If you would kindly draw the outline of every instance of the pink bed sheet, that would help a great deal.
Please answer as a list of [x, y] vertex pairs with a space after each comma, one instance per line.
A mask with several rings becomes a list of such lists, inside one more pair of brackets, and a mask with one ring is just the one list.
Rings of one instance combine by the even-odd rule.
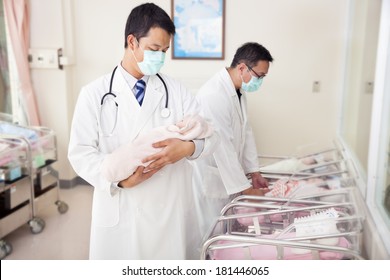
[[[273, 245], [264, 245], [256, 245], [245, 247], [231, 248], [225, 249], [221, 249], [210, 251], [210, 255], [211, 259], [216, 260], [243, 260], [247, 259], [260, 260], [277, 260], [277, 247]], [[283, 259], [288, 260], [310, 260], [315, 259], [311, 251], [304, 250], [305, 253], [298, 253], [301, 249], [296, 249], [289, 247], [284, 247], [283, 255]], [[329, 250], [327, 251], [319, 251], [319, 258], [322, 260], [338, 260], [342, 259], [347, 256], [341, 252], [338, 252]], [[344, 237], [340, 237], [336, 246], [344, 248], [350, 248], [350, 244], [348, 240]], [[226, 241], [220, 241], [216, 244], [222, 245], [235, 244], [239, 244], [238, 242]], [[274, 238], [274, 236], [269, 236], [265, 235], [261, 238]]]

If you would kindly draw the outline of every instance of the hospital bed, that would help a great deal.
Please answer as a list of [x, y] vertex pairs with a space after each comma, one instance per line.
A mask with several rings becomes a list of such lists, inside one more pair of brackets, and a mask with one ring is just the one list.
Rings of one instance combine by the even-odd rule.
[[[23, 126], [6, 121], [0, 121], [0, 139], [3, 147], [3, 151], [0, 155], [0, 162], [2, 178], [0, 182], [1, 192], [2, 193], [0, 203], [1, 225], [0, 236], [2, 238], [23, 224], [27, 222], [32, 233], [39, 233], [45, 228], [45, 221], [37, 216], [38, 212], [52, 204], [56, 205], [61, 214], [67, 212], [69, 206], [59, 198], [59, 184], [58, 173], [51, 167], [57, 160], [57, 150], [56, 137], [53, 131], [44, 127], [29, 127]], [[2, 258], [12, 252], [12, 246], [3, 239], [0, 243], [0, 253]]]

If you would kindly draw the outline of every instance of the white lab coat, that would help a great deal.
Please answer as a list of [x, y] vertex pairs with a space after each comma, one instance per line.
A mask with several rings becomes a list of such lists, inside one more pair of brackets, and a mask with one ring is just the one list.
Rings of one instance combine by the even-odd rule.
[[[161, 117], [161, 110], [165, 105], [165, 91], [162, 83], [157, 76], [150, 76], [148, 82], [142, 107], [139, 106], [132, 92], [120, 71], [116, 71], [113, 83], [112, 91], [117, 95], [118, 111], [116, 127], [111, 137], [104, 137], [101, 132], [100, 121], [101, 98], [108, 91], [111, 73], [93, 82], [82, 89], [77, 102], [72, 123], [68, 157], [76, 173], [94, 187], [90, 244], [90, 259], [186, 259], [199, 258], [198, 251], [200, 244], [200, 237], [196, 230], [197, 226], [191, 180], [192, 168], [187, 159], [166, 166], [149, 179], [130, 189], [120, 189], [104, 179], [100, 171], [100, 166], [106, 154], [111, 152], [121, 145], [133, 139], [142, 131], [148, 131], [154, 127], [177, 123], [187, 114], [200, 113], [200, 109], [194, 98], [180, 83], [162, 74], [168, 88], [170, 116], [166, 118]], [[203, 154], [207, 154], [215, 144], [216, 138], [213, 136], [205, 141]], [[101, 117], [112, 118], [116, 115], [111, 112]]]
[[196, 97], [204, 112], [206, 117], [211, 121], [220, 138], [220, 142], [212, 157], [205, 158], [193, 163], [195, 167], [194, 180], [194, 188], [197, 199], [197, 208], [201, 231], [201, 235], [205, 237], [224, 205], [236, 194], [250, 187], [252, 183], [247, 179], [246, 174], [259, 171], [259, 167], [255, 142], [251, 127], [248, 121], [247, 114], [247, 103], [245, 93], [241, 97], [240, 103], [233, 83], [229, 75], [228, 71], [224, 68], [201, 87]]

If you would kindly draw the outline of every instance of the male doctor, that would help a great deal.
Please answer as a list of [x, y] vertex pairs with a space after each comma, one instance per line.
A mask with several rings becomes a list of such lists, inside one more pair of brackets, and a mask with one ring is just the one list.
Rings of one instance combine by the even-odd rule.
[[195, 162], [194, 191], [197, 198], [197, 209], [201, 235], [205, 238], [224, 205], [231, 200], [232, 196], [240, 194], [251, 195], [262, 195], [267, 191], [268, 183], [260, 174], [255, 141], [248, 119], [246, 93], [257, 91], [268, 71], [270, 63], [273, 59], [269, 51], [259, 44], [250, 42], [243, 45], [237, 50], [230, 67], [224, 68], [216, 74], [201, 87], [196, 97], [202, 107], [207, 118], [211, 120], [221, 139], [217, 149], [212, 156]]
[[[188, 161], [209, 153], [215, 144], [215, 135], [207, 139], [192, 141], [184, 141], [177, 139], [168, 139], [154, 144], [154, 148], [162, 148], [161, 151], [144, 159], [144, 163], [152, 162], [145, 167], [141, 166], [125, 180], [118, 182], [110, 182], [105, 180], [100, 171], [101, 164], [106, 155], [112, 152], [121, 145], [134, 139], [141, 133], [149, 131], [158, 126], [174, 124], [181, 120], [186, 115], [200, 113], [199, 106], [191, 94], [177, 81], [165, 75], [161, 75], [166, 87], [157, 75], [164, 62], [165, 54], [169, 48], [171, 39], [175, 32], [175, 26], [165, 11], [155, 4], [147, 3], [134, 8], [128, 17], [125, 30], [125, 48], [123, 58], [114, 71], [102, 77], [82, 88], [76, 106], [72, 123], [68, 157], [76, 173], [94, 187], [90, 247], [90, 259], [190, 259], [199, 258], [197, 250], [201, 240], [198, 232], [193, 229], [197, 226], [192, 193], [192, 167]], [[168, 108], [164, 108], [168, 99]]]

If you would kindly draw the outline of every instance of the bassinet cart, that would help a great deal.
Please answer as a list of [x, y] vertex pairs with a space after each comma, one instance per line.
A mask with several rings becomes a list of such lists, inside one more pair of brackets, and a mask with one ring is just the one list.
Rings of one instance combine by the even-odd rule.
[[302, 199], [270, 198], [250, 196], [239, 197], [227, 205], [222, 211], [207, 239], [203, 245], [201, 258], [218, 260], [227, 259], [261, 259], [265, 260], [280, 259], [362, 259], [361, 250], [362, 216], [357, 212], [353, 198], [353, 189], [334, 192], [338, 198], [343, 197], [343, 202], [334, 203], [320, 200]]
[[12, 245], [2, 238], [14, 230], [27, 223], [29, 223], [32, 232], [39, 232], [41, 229], [42, 220], [34, 216], [32, 211], [33, 207], [32, 203], [34, 195], [31, 173], [31, 169], [29, 161], [29, 150], [27, 142], [20, 138], [5, 138], [4, 134], [0, 138], [0, 239], [0, 260], [12, 252]]
[[[16, 184], [15, 188], [20, 188], [21, 181], [26, 185], [24, 188], [29, 189], [30, 195], [27, 203], [20, 210], [14, 209], [15, 215], [7, 215], [7, 219], [1, 227], [5, 231], [1, 235], [2, 237], [14, 230], [22, 224], [26, 222], [26, 213], [29, 212], [28, 223], [32, 233], [39, 233], [45, 228], [45, 223], [43, 219], [36, 217], [36, 214], [41, 210], [51, 204], [57, 205], [58, 210], [61, 214], [67, 212], [68, 208], [67, 204], [59, 199], [59, 184], [58, 173], [52, 168], [52, 164], [57, 161], [57, 151], [56, 138], [54, 132], [48, 128], [40, 127], [25, 127], [12, 123], [0, 121], [0, 130], [2, 139], [10, 143], [21, 143], [19, 149], [19, 154], [24, 153], [24, 156], [18, 158], [25, 158], [23, 169], [26, 179], [11, 183]], [[0, 245], [0, 249], [5, 255], [3, 257], [10, 253], [11, 246], [3, 241]], [[5, 195], [1, 205], [8, 205], [12, 199], [14, 195], [8, 195], [8, 198]], [[8, 227], [8, 222], [14, 225]], [[19, 218], [22, 214], [24, 218]]]
[[208, 234], [202, 248], [201, 258], [218, 260], [229, 259], [363, 259], [361, 252], [362, 245], [363, 215], [357, 210], [355, 174], [340, 150], [336, 147], [296, 157], [262, 157], [274, 161], [260, 167], [262, 176], [268, 179], [270, 191], [264, 196], [239, 196], [235, 198], [222, 209], [221, 214]]

